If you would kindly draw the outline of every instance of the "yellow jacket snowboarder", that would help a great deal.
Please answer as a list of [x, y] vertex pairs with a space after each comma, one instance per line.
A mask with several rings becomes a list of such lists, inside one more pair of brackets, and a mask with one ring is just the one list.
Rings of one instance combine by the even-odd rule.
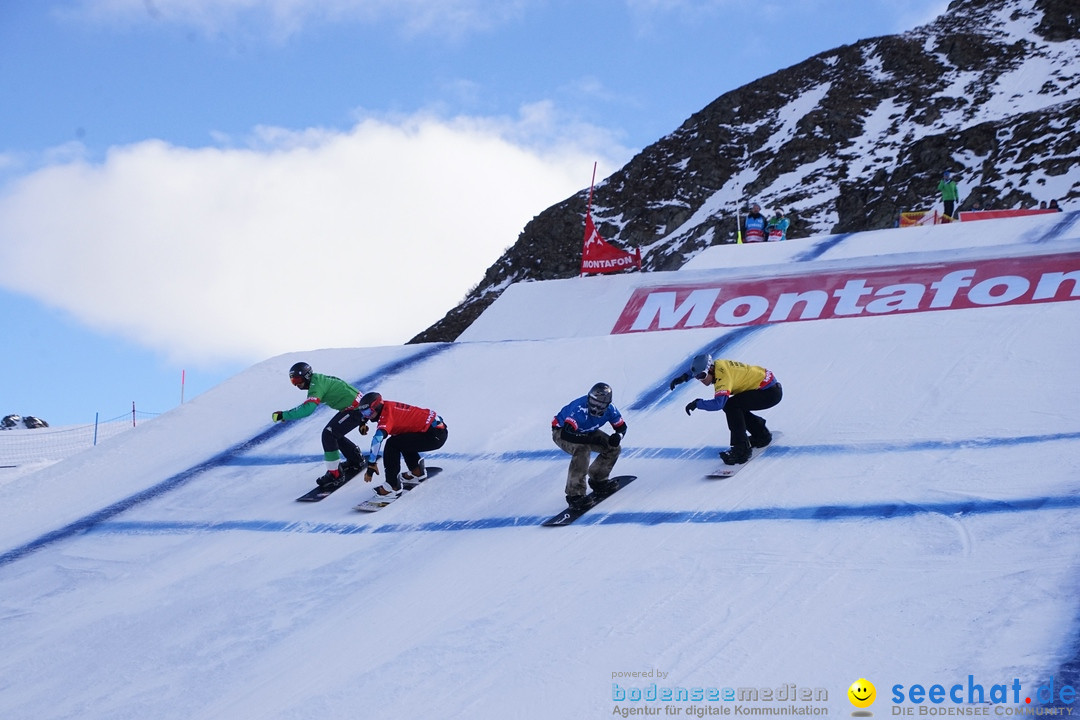
[[685, 410], [689, 416], [693, 410], [724, 411], [730, 433], [731, 450], [719, 453], [727, 465], [746, 463], [751, 457], [751, 447], [766, 447], [771, 441], [772, 437], [763, 418], [750, 412], [769, 408], [778, 404], [782, 398], [782, 388], [771, 371], [763, 367], [725, 359], [714, 360], [707, 354], [700, 354], [693, 359], [690, 371], [672, 380], [669, 387], [673, 391], [676, 386], [693, 378], [707, 386], [712, 384], [714, 396], [708, 399], [695, 399], [686, 405]]

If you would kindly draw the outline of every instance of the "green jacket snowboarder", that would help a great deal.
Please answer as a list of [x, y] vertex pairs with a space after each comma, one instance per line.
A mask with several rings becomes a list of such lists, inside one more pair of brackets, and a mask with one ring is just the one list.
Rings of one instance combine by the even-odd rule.
[[[320, 486], [340, 484], [355, 475], [363, 468], [360, 450], [345, 434], [358, 427], [361, 434], [366, 434], [367, 426], [358, 409], [363, 393], [337, 377], [315, 373], [307, 362], [299, 362], [290, 367], [289, 376], [293, 385], [308, 392], [307, 398], [299, 405], [289, 410], [272, 412], [272, 421], [279, 422], [297, 420], [310, 416], [321, 403], [338, 411], [322, 430], [322, 443], [328, 472], [317, 480]], [[339, 464], [342, 453], [345, 457], [345, 464]]]

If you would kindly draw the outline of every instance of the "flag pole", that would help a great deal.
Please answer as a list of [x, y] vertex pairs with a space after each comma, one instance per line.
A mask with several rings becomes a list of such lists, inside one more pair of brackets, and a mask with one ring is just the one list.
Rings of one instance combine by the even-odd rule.
[[594, 165], [588, 198], [587, 207], [587, 213], [591, 213], [591, 204], [593, 195], [593, 191], [595, 183], [595, 176], [598, 162], [594, 161]]
[[737, 236], [737, 244], [743, 244], [743, 241], [741, 229], [741, 217], [740, 213], [741, 191], [737, 192], [736, 205], [736, 214]]
[[585, 235], [583, 239], [582, 256], [581, 268], [579, 277], [585, 277], [585, 245], [588, 241], [588, 220], [591, 214], [591, 204], [593, 195], [593, 191], [595, 183], [595, 176], [598, 162], [594, 161], [593, 172], [588, 195], [586, 212]]

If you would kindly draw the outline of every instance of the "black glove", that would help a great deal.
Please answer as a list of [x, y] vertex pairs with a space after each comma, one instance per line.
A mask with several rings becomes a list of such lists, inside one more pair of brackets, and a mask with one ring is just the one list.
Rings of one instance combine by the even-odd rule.
[[669, 390], [673, 391], [678, 385], [686, 382], [690, 379], [690, 375], [688, 373], [684, 373], [677, 377], [672, 380], [669, 386]]
[[609, 448], [615, 448], [620, 446], [621, 440], [621, 435], [617, 433], [613, 433], [607, 437], [607, 444]]
[[366, 435], [369, 430], [368, 426], [366, 422], [362, 422], [359, 426], [359, 433], [362, 435]]
[[698, 400], [696, 399], [688, 403], [685, 407], [686, 414], [689, 416], [693, 410], [697, 409], [697, 404]]
[[272, 414], [272, 420], [275, 422], [280, 422], [284, 421], [283, 415], [283, 411], [274, 411]]

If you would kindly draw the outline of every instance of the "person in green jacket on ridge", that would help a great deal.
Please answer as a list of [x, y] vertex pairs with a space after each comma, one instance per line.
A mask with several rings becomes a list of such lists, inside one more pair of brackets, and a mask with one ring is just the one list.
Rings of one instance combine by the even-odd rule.
[[955, 209], [959, 200], [959, 193], [957, 184], [950, 171], [946, 170], [943, 174], [942, 179], [938, 184], [938, 190], [941, 194], [944, 207], [944, 214], [947, 223], [951, 221], [955, 218]]
[[[308, 392], [307, 398], [299, 405], [289, 410], [272, 412], [273, 422], [281, 422], [301, 419], [310, 416], [320, 404], [325, 404], [338, 411], [323, 429], [321, 438], [328, 471], [316, 481], [320, 487], [339, 485], [359, 473], [364, 466], [360, 450], [345, 434], [358, 427], [361, 435], [366, 434], [368, 425], [361, 415], [359, 407], [363, 393], [337, 377], [315, 373], [307, 362], [297, 362], [290, 368], [289, 377], [293, 385]], [[345, 456], [345, 463], [340, 463], [340, 455]]]

